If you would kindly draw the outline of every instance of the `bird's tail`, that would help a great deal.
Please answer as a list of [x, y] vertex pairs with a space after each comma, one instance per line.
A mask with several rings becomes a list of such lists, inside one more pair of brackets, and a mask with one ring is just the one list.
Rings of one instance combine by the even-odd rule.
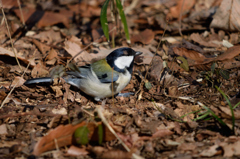
[[24, 84], [25, 85], [32, 85], [41, 84], [39, 85], [51, 84], [53, 81], [54, 80], [50, 77], [45, 77], [41, 78], [35, 78], [27, 80]]

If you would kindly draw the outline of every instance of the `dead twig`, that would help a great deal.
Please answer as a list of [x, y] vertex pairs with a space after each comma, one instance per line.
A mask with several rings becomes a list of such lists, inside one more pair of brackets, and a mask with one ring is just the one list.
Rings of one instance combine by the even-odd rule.
[[0, 1], [0, 7], [2, 11], [4, 21], [5, 21], [6, 26], [9, 36], [11, 43], [12, 50], [15, 56], [15, 58], [21, 71], [23, 71], [23, 70], [18, 59], [17, 54], [14, 48], [13, 42], [11, 36], [9, 28], [5, 14], [2, 6], [2, 1]]
[[181, 30], [181, 25], [182, 19], [181, 21], [182, 17], [182, 13], [185, 0], [183, 0], [183, 3], [182, 4], [180, 13], [179, 18], [179, 33], [181, 37], [183, 36]]

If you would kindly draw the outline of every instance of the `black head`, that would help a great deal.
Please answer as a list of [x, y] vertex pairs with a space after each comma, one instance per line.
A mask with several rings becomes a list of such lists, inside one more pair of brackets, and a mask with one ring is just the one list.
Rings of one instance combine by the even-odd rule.
[[121, 72], [125, 72], [125, 67], [131, 74], [132, 72], [134, 57], [135, 56], [142, 54], [141, 52], [137, 52], [132, 49], [127, 47], [122, 47], [124, 48], [120, 48], [113, 51], [106, 57], [106, 59], [109, 65], [114, 68], [115, 71]]

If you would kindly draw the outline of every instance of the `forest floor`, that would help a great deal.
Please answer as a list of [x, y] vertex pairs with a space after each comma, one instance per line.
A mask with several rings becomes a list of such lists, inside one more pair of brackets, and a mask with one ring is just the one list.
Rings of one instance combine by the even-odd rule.
[[[127, 42], [124, 30], [117, 14], [115, 22], [111, 13], [110, 4], [107, 10], [111, 42], [104, 37], [100, 21], [101, 10], [105, 0], [83, 0], [33, 1], [27, 0], [22, 3], [20, 8], [17, 0], [2, 0], [2, 9], [0, 31], [0, 140], [0, 158], [34, 158], [38, 156], [42, 158], [164, 158], [188, 159], [195, 158], [238, 158], [240, 154], [240, 110], [238, 104], [240, 100], [239, 88], [240, 70], [239, 22], [238, 1], [220, 0], [173, 0], [161, 1], [141, 0], [124, 1], [123, 8], [125, 13], [130, 35], [131, 45]], [[28, 79], [50, 76], [54, 71], [55, 76], [63, 68], [67, 68], [70, 61], [78, 66], [82, 66], [105, 57], [113, 50], [120, 47], [130, 47], [134, 50], [144, 52], [141, 56], [135, 59], [134, 68], [131, 81], [122, 92], [132, 92], [131, 97], [114, 97], [98, 102], [58, 78], [50, 85], [43, 85], [25, 86], [24, 82]]]

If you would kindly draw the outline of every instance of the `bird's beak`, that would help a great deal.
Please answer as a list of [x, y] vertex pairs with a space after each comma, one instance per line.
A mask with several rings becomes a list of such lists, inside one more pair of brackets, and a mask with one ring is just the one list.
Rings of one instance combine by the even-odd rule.
[[142, 53], [143, 52], [137, 51], [136, 50], [135, 56], [141, 55]]

